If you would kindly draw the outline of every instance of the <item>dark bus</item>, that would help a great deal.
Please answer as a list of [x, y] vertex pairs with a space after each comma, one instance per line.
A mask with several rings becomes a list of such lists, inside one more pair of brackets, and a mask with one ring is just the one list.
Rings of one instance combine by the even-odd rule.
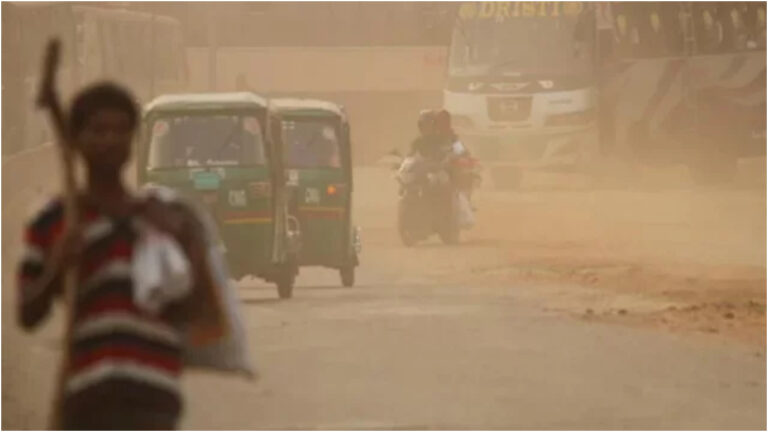
[[187, 78], [187, 67], [181, 27], [177, 20], [152, 14], [121, 10], [117, 8], [82, 6], [70, 3], [7, 3], [3, 4], [3, 30], [2, 47], [12, 61], [3, 61], [3, 156], [42, 144], [48, 137], [43, 115], [35, 109], [34, 100], [38, 85], [43, 50], [50, 37], [59, 37], [63, 48], [59, 86], [66, 98], [78, 87], [97, 79], [113, 79], [131, 88], [141, 102], [148, 101], [153, 95], [181, 90]]
[[647, 164], [683, 163], [688, 166], [694, 178], [702, 182], [725, 181], [734, 175], [739, 158], [766, 155], [766, 134], [766, 4], [762, 2], [652, 2], [648, 3], [610, 3], [608, 13], [612, 26], [600, 31], [599, 85], [600, 133], [603, 153]]

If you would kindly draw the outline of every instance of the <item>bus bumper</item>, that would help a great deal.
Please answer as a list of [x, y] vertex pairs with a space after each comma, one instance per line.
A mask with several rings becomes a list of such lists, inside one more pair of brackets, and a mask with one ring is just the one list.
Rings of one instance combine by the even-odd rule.
[[590, 163], [598, 156], [598, 137], [596, 124], [578, 128], [548, 128], [509, 130], [498, 130], [457, 129], [457, 133], [473, 154], [487, 165], [511, 165], [528, 168], [558, 168], [567, 169]]

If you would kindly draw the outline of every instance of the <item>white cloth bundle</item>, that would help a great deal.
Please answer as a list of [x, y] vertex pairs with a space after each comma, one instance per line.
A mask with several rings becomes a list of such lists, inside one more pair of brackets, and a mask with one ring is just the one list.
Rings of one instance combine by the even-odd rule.
[[141, 309], [152, 314], [158, 314], [164, 306], [189, 294], [191, 287], [192, 280], [189, 263], [180, 247], [174, 239], [147, 224], [141, 224], [139, 238], [135, 248], [132, 263], [132, 277], [134, 284], [134, 303]]
[[182, 205], [192, 211], [204, 227], [204, 234], [207, 250], [209, 272], [213, 280], [223, 311], [227, 327], [225, 336], [215, 341], [202, 346], [190, 343], [187, 339], [184, 345], [183, 359], [186, 366], [196, 367], [228, 372], [239, 372], [251, 377], [256, 377], [248, 353], [247, 340], [244, 323], [240, 309], [240, 301], [235, 285], [230, 279], [224, 258], [220, 240], [215, 223], [209, 215], [193, 204], [183, 199], [170, 188], [154, 185], [146, 185], [143, 191], [145, 195], [154, 197], [164, 202]]

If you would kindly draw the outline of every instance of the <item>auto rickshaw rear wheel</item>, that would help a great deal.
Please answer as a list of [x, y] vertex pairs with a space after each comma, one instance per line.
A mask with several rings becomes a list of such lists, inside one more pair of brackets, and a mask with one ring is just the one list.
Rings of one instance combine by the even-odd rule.
[[289, 262], [284, 264], [277, 274], [275, 282], [277, 286], [278, 294], [279, 298], [284, 299], [292, 298], [293, 290], [298, 269], [294, 262]]
[[454, 227], [448, 226], [439, 231], [438, 234], [443, 243], [447, 245], [455, 245], [459, 243], [460, 239], [460, 233], [458, 228]]
[[281, 299], [287, 299], [292, 298], [293, 288], [295, 276], [282, 275], [278, 278], [277, 285], [278, 294]]

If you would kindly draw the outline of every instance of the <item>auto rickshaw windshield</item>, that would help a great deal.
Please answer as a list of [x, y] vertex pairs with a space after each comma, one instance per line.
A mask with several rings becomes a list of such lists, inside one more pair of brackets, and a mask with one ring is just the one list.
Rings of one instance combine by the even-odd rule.
[[339, 168], [341, 164], [340, 160], [339, 139], [336, 127], [332, 122], [319, 120], [287, 120], [282, 122], [283, 139], [285, 150], [285, 158], [286, 166], [290, 168]]
[[197, 166], [246, 166], [261, 165], [265, 164], [264, 142], [261, 125], [257, 116], [217, 114], [215, 115], [174, 115], [159, 117], [150, 125], [151, 129], [148, 164], [147, 168], [151, 170], [156, 169], [183, 168]]

